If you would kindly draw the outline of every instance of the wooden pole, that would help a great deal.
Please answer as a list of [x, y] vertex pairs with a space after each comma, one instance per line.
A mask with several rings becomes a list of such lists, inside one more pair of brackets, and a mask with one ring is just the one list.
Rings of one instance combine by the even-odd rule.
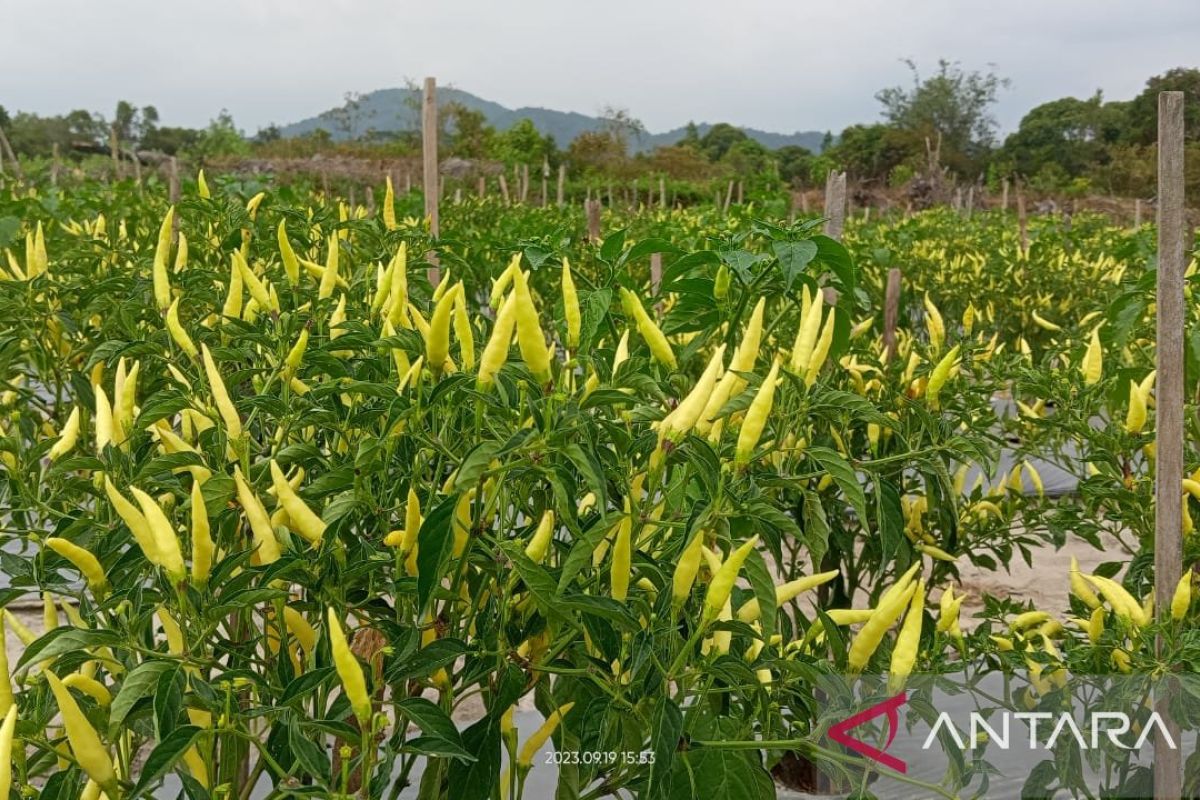
[[110, 125], [110, 142], [110, 151], [113, 164], [114, 176], [114, 180], [119, 180], [121, 177], [121, 170], [119, 150], [119, 139], [115, 123]]
[[[439, 185], [438, 162], [438, 122], [435, 77], [426, 77], [424, 84], [424, 89], [422, 109], [422, 134], [423, 172], [425, 213], [429, 220], [430, 235], [436, 241], [440, 234], [438, 201]], [[431, 285], [436, 286], [440, 277], [435, 253], [430, 253], [431, 265], [428, 274]]]
[[366, 210], [369, 217], [373, 217], [375, 213], [375, 201], [373, 189], [369, 184], [365, 189], [365, 198]]
[[586, 215], [589, 241], [599, 243], [602, 237], [601, 232], [601, 204], [599, 199], [591, 200], [585, 202], [585, 211]]
[[824, 213], [826, 220], [824, 227], [825, 234], [831, 238], [840, 240], [844, 229], [846, 209], [846, 172], [832, 171], [827, 179]]
[[[18, 180], [23, 179], [23, 173], [18, 159], [3, 129], [4, 128], [0, 128], [0, 146], [7, 155], [8, 160], [11, 162], [14, 174]], [[4, 174], [1, 169], [0, 174]]]
[[1023, 254], [1029, 251], [1029, 244], [1027, 222], [1025, 196], [1018, 188], [1017, 195], [1017, 207], [1019, 234], [1019, 246]]
[[[168, 162], [168, 195], [169, 203], [173, 206], [177, 205], [179, 201], [181, 192], [181, 188], [177, 158], [173, 155]], [[173, 217], [172, 228], [172, 244], [175, 244], [178, 240], [180, 221], [180, 215], [176, 213]]]
[[727, 214], [733, 198], [735, 187], [735, 181], [729, 180], [722, 210], [723, 214]]
[[737, 183], [737, 203], [739, 206], [744, 204], [744, 186], [743, 181], [739, 180]]
[[897, 328], [902, 275], [899, 268], [891, 268], [888, 273], [885, 296], [884, 323], [883, 340], [885, 348], [885, 357], [889, 362], [895, 357], [897, 348], [896, 333]]
[[1135, 199], [1134, 216], [1134, 228], [1140, 228], [1142, 224], [1142, 202], [1140, 198]]
[[524, 204], [528, 202], [528, 198], [530, 185], [529, 172], [529, 167], [527, 163], [522, 165], [521, 186], [520, 202]]
[[565, 206], [565, 192], [566, 164], [562, 162], [558, 169], [556, 201], [559, 208]]
[[660, 176], [659, 183], [659, 195], [660, 205], [663, 209], [667, 207], [667, 196], [665, 182], [665, 177]]
[[52, 144], [52, 161], [50, 177], [51, 186], [57, 187], [58, 183], [59, 173], [61, 167], [60, 152], [59, 144], [56, 142]]
[[548, 187], [549, 183], [550, 169], [548, 161], [548, 157], [544, 156], [542, 168], [541, 195], [541, 206], [545, 207], [549, 201]]
[[503, 202], [506, 206], [510, 204], [510, 197], [508, 185], [506, 177], [503, 173], [500, 173], [498, 177]]
[[485, 197], [487, 189], [486, 176], [479, 176], [477, 183], [477, 196], [481, 198]]
[[1002, 182], [1001, 203], [1001, 210], [1006, 212], [1008, 210], [1009, 196], [1009, 181], [1006, 177]]
[[[1179, 498], [1183, 467], [1184, 418], [1184, 334], [1187, 320], [1184, 296], [1185, 249], [1184, 114], [1185, 93], [1174, 91], [1159, 93], [1158, 128], [1158, 216], [1157, 321], [1156, 448], [1155, 471], [1155, 609], [1160, 623], [1168, 619], [1173, 593], [1181, 575], [1182, 547], [1182, 510]], [[1156, 731], [1154, 763], [1154, 798], [1178, 798], [1181, 794], [1180, 728], [1168, 712], [1169, 691], [1156, 696], [1157, 708], [1176, 747], [1166, 747], [1163, 730]], [[1156, 645], [1161, 650], [1161, 636]]]

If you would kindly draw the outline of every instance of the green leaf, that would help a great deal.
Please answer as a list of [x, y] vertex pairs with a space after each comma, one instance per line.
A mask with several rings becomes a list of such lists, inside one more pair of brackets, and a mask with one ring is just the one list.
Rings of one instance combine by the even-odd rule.
[[530, 591], [536, 606], [547, 619], [566, 621], [567, 617], [563, 612], [557, 593], [557, 584], [548, 572], [525, 555], [521, 543], [514, 541], [502, 543], [503, 550], [512, 561], [517, 573]]
[[435, 587], [440, 583], [452, 550], [453, 541], [452, 521], [458, 494], [448, 497], [428, 515], [422, 524], [418, 535], [418, 552], [417, 556], [418, 574], [418, 604], [422, 611], [427, 608]]
[[802, 274], [809, 263], [814, 259], [818, 252], [818, 245], [809, 239], [799, 241], [777, 241], [773, 243], [772, 248], [778, 261], [785, 280], [785, 286], [790, 288], [798, 276]]
[[577, 442], [571, 442], [564, 446], [562, 450], [584, 477], [590, 491], [595, 494], [598, 508], [605, 508], [607, 503], [606, 484], [600, 464], [591, 450], [586, 451]]
[[744, 563], [743, 568], [758, 601], [760, 610], [759, 619], [762, 630], [761, 635], [764, 640], [769, 640], [776, 630], [776, 616], [777, 612], [775, 586], [774, 581], [765, 560], [760, 552], [756, 549], [751, 551]]
[[760, 764], [758, 754], [735, 750], [700, 748], [683, 754], [675, 760], [675, 767], [672, 774], [671, 798], [685, 800], [700, 797], [710, 800], [768, 800], [776, 797], [774, 782], [770, 775]]
[[812, 447], [806, 452], [826, 470], [845, 495], [863, 527], [867, 527], [868, 516], [864, 491], [853, 468], [845, 459], [835, 451], [822, 447]]
[[60, 627], [50, 631], [30, 644], [19, 657], [14, 668], [19, 671], [29, 663], [52, 660], [61, 655], [96, 647], [119, 645], [121, 638], [117, 633], [105, 630], [87, 630], [70, 627]]
[[683, 731], [683, 718], [680, 709], [668, 695], [664, 694], [657, 699], [651, 721], [650, 748], [655, 758], [650, 768], [645, 797], [649, 800], [659, 800], [670, 796], [671, 791], [674, 761]]
[[193, 743], [203, 729], [191, 724], [178, 727], [162, 740], [151, 752], [141, 769], [138, 781], [132, 792], [128, 797], [132, 800], [140, 796], [161, 778], [183, 755]]
[[162, 675], [178, 666], [177, 662], [170, 660], [153, 660], [142, 663], [127, 674], [109, 709], [109, 739], [116, 738], [125, 719], [139, 701], [153, 694]]
[[471, 761], [456, 760], [450, 763], [448, 777], [447, 796], [461, 800], [488, 800], [499, 780], [501, 757], [501, 740], [499, 720], [489, 714], [463, 731], [462, 739], [465, 751], [475, 760]]
[[473, 487], [478, 481], [498, 452], [500, 447], [499, 443], [492, 441], [487, 441], [479, 444], [468, 453], [461, 463], [455, 476], [454, 489], [461, 491]]

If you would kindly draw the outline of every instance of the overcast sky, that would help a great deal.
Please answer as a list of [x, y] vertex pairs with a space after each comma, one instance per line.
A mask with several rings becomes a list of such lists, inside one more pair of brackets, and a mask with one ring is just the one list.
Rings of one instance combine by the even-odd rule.
[[1012, 130], [1030, 106], [1066, 95], [1087, 96], [1099, 88], [1113, 100], [1136, 95], [1147, 77], [1174, 66], [1200, 66], [1200, 2], [1193, 0], [742, 0], [609, 0], [583, 3], [578, 0], [232, 0], [37, 0], [4, 0], [0, 12], [0, 103], [9, 109], [53, 113], [80, 107], [110, 115], [117, 99], [158, 106], [164, 124], [201, 126], [225, 107], [248, 134], [267, 124], [292, 122], [340, 104], [343, 94], [397, 86], [426, 75], [510, 107], [529, 105], [593, 114], [606, 105], [627, 108], [654, 133], [694, 121], [726, 121], [778, 132], [833, 129], [878, 118], [877, 89], [909, 80], [901, 58], [912, 57], [930, 71], [940, 56], [959, 61], [968, 69], [993, 69], [1013, 82], [996, 109], [1003, 130]]

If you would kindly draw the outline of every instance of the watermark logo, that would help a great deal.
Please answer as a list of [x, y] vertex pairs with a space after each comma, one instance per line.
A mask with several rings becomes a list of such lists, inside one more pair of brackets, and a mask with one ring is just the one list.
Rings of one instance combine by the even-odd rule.
[[[907, 701], [907, 692], [901, 693], [874, 705], [831, 726], [828, 731], [829, 738], [841, 745], [901, 774], [907, 773], [907, 764], [902, 760], [885, 752], [894, 740], [899, 727], [898, 708]], [[887, 740], [882, 749], [873, 746], [849, 734], [851, 730], [882, 715], [886, 715], [888, 724]]]

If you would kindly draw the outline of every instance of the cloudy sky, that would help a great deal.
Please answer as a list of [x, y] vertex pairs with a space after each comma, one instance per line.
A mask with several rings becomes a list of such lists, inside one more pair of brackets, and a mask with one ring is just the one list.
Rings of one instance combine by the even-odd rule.
[[1012, 81], [996, 109], [1003, 130], [1011, 130], [1030, 106], [1066, 95], [1087, 96], [1099, 88], [1112, 99], [1136, 95], [1147, 77], [1174, 66], [1200, 66], [1200, 2], [1189, 0], [749, 0], [610, 0], [584, 3], [577, 0], [225, 0], [38, 0], [4, 0], [0, 23], [0, 105], [50, 114], [80, 107], [109, 114], [119, 98], [157, 106], [165, 124], [202, 125], [226, 107], [249, 133], [266, 124], [291, 122], [339, 104], [345, 92], [391, 87], [426, 75], [508, 106], [540, 106], [592, 114], [607, 104], [627, 108], [655, 132], [693, 121], [726, 121], [773, 131], [841, 129], [847, 124], [877, 119], [876, 90], [909, 79], [901, 58], [911, 57], [930, 70], [942, 56], [974, 69], [992, 68]]

